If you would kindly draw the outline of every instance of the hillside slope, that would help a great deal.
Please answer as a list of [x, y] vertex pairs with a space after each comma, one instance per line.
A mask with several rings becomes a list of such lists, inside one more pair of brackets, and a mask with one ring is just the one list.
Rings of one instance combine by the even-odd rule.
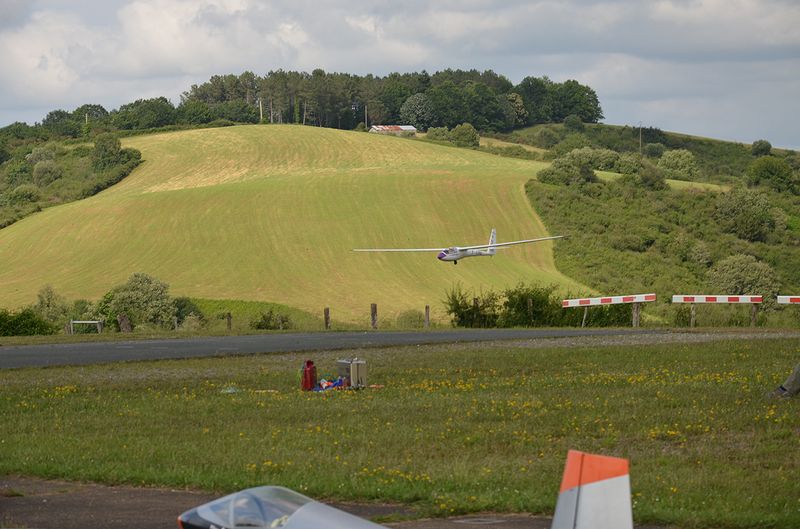
[[508, 249], [496, 257], [465, 260], [457, 266], [440, 262], [431, 254], [361, 254], [350, 251], [357, 247], [430, 247], [453, 244], [479, 244], [487, 239], [490, 228], [496, 227], [501, 241], [548, 235], [524, 193], [524, 185], [541, 164], [391, 137], [298, 126], [243, 126], [134, 137], [123, 143], [141, 150], [145, 162], [119, 185], [86, 200], [48, 209], [0, 231], [0, 306], [13, 308], [34, 301], [38, 289], [49, 283], [67, 297], [95, 299], [139, 270], [169, 282], [173, 294], [204, 298], [276, 301], [317, 313], [329, 305], [336, 320], [366, 322], [371, 301], [378, 303], [383, 317], [429, 304], [440, 319], [443, 293], [456, 282], [473, 289], [495, 288], [532, 280], [580, 288], [554, 268], [551, 242]]

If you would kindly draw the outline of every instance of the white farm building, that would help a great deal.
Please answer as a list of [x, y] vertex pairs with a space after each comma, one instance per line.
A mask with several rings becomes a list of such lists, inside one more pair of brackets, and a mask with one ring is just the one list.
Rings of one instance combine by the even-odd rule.
[[400, 134], [407, 133], [416, 134], [417, 130], [414, 126], [408, 125], [374, 125], [370, 127], [369, 132], [373, 133], [390, 134]]

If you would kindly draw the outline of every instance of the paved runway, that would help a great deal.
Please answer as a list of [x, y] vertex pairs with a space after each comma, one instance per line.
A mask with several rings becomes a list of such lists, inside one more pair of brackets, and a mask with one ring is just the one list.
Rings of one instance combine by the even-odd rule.
[[300, 351], [314, 351], [428, 344], [590, 336], [607, 336], [664, 333], [669, 331], [633, 329], [553, 329], [542, 330], [523, 329], [455, 329], [440, 331], [416, 332], [339, 332], [293, 333], [150, 340], [115, 342], [104, 342], [11, 346], [0, 346], [0, 369], [65, 365], [78, 365], [125, 361], [189, 358], [232, 355]]

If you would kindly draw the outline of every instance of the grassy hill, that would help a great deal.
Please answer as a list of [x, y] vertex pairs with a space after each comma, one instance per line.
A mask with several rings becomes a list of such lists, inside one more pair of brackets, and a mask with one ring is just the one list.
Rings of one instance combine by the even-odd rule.
[[470, 289], [496, 288], [532, 280], [555, 283], [574, 290], [580, 286], [554, 269], [551, 243], [509, 249], [493, 259], [471, 259], [454, 266], [440, 262], [431, 254], [361, 254], [350, 251], [357, 247], [431, 247], [454, 244], [479, 244], [487, 239], [490, 228], [497, 227], [500, 241], [548, 235], [525, 195], [524, 185], [542, 164], [391, 137], [298, 126], [242, 126], [141, 136], [124, 140], [124, 146], [141, 150], [144, 163], [123, 182], [89, 199], [47, 209], [0, 231], [0, 306], [13, 308], [33, 301], [39, 288], [48, 283], [69, 298], [95, 299], [139, 270], [169, 282], [173, 294], [202, 298], [273, 301], [316, 313], [330, 305], [334, 319], [359, 323], [368, 321], [370, 302], [378, 303], [382, 318], [430, 304], [436, 318], [443, 319], [441, 304], [445, 290], [458, 281]]

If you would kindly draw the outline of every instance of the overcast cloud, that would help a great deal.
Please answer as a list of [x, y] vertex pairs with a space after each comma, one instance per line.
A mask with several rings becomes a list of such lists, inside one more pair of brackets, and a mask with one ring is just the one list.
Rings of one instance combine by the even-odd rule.
[[178, 104], [180, 93], [214, 75], [249, 70], [261, 75], [272, 69], [341, 71], [359, 74], [462, 68], [492, 69], [516, 83], [526, 76], [547, 76], [557, 81], [573, 78], [596, 89], [608, 123], [653, 126], [663, 129], [747, 142], [764, 137], [777, 146], [800, 148], [800, 2], [793, 0], [526, 1], [462, 0], [425, 1], [283, 0], [273, 1], [245, 0], [0, 0], [0, 127], [17, 120], [34, 123], [56, 108], [71, 110], [84, 103], [100, 103], [109, 110], [136, 99], [163, 95]]

